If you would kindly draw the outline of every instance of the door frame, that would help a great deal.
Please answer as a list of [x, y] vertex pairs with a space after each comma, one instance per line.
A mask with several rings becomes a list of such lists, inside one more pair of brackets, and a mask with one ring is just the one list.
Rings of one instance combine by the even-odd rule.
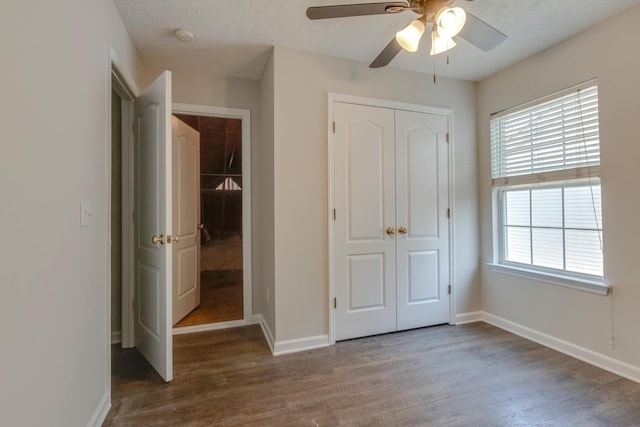
[[449, 324], [455, 324], [456, 313], [455, 294], [455, 277], [454, 258], [455, 202], [453, 148], [455, 139], [453, 135], [453, 110], [449, 108], [436, 107], [381, 99], [356, 96], [329, 92], [328, 97], [327, 131], [328, 169], [328, 210], [327, 215], [328, 231], [329, 298], [327, 305], [329, 312], [329, 345], [335, 345], [335, 312], [332, 303], [335, 297], [334, 262], [334, 222], [333, 217], [335, 185], [334, 175], [335, 171], [334, 164], [334, 135], [333, 131], [334, 113], [334, 104], [337, 102], [355, 104], [366, 106], [385, 108], [446, 116], [449, 135], [449, 141], [447, 145], [448, 169], [448, 196], [451, 213], [449, 223], [449, 274], [451, 289], [449, 304]]
[[241, 119], [242, 143], [242, 233], [243, 265], [243, 319], [241, 320], [212, 323], [191, 326], [177, 327], [172, 328], [174, 335], [248, 325], [253, 323], [252, 290], [252, 251], [251, 208], [251, 133], [250, 110], [180, 103], [173, 103], [172, 113], [191, 115], [236, 119]]
[[[109, 76], [107, 88], [108, 98], [107, 121], [109, 125], [107, 131], [107, 140], [105, 156], [106, 162], [106, 218], [111, 219], [111, 169], [112, 165], [111, 104], [111, 91], [115, 90], [121, 98], [121, 140], [122, 154], [121, 158], [122, 170], [122, 279], [121, 324], [121, 342], [123, 348], [130, 348], [134, 346], [133, 325], [133, 307], [132, 300], [134, 292], [134, 261], [133, 252], [134, 248], [133, 199], [133, 185], [134, 169], [133, 142], [134, 138], [133, 127], [133, 100], [139, 96], [141, 92], [127, 70], [116, 50], [111, 45], [109, 56]], [[111, 221], [107, 220], [107, 235], [105, 240], [107, 248], [107, 279], [108, 289], [107, 298], [108, 304], [107, 319], [109, 346], [112, 342], [111, 329]]]

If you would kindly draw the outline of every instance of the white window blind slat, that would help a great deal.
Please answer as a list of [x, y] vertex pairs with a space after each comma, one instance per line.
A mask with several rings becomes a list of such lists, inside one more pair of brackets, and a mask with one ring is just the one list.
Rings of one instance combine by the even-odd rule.
[[511, 176], [528, 176], [531, 183], [536, 183], [537, 174], [570, 169], [598, 166], [600, 162], [598, 114], [598, 101], [597, 86], [587, 86], [562, 95], [539, 104], [511, 110], [492, 116], [490, 124], [492, 164], [492, 176], [494, 183]]

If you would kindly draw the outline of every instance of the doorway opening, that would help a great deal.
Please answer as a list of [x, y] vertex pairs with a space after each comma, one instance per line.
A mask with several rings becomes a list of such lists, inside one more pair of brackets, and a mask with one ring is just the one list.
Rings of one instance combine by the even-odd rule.
[[133, 173], [133, 133], [132, 129], [133, 109], [133, 101], [139, 92], [128, 77], [122, 73], [116, 61], [118, 57], [112, 52], [114, 56], [111, 69], [110, 116], [111, 131], [108, 164], [110, 175], [109, 185], [110, 191], [108, 195], [109, 240], [110, 322], [110, 334], [111, 344], [120, 344], [124, 348], [133, 347], [133, 306], [131, 302], [133, 293], [133, 219], [131, 214], [133, 205], [132, 177]]
[[[107, 282], [109, 283], [107, 329], [115, 349], [119, 340], [123, 349], [135, 347], [154, 367], [166, 382], [172, 379], [171, 335], [240, 326], [253, 323], [252, 313], [250, 153], [250, 111], [246, 110], [170, 103], [170, 73], [166, 71], [143, 92], [139, 92], [126, 73], [122, 75], [116, 54], [112, 52], [109, 119], [112, 125], [108, 142], [107, 168], [109, 172], [107, 205], [108, 229], [107, 249], [110, 267], [107, 271]], [[145, 209], [139, 202], [140, 188], [150, 189], [147, 194], [162, 195], [157, 182], [138, 182], [142, 178], [157, 178], [157, 174], [145, 172], [162, 169], [163, 160], [156, 167], [137, 164], [142, 159], [159, 159], [152, 153], [146, 156], [136, 152], [141, 147], [158, 150], [170, 150], [164, 154], [173, 161], [168, 170], [176, 170], [176, 164], [199, 165], [199, 160], [195, 162], [179, 162], [184, 152], [174, 150], [186, 144], [173, 144], [172, 141], [182, 141], [180, 134], [169, 134], [148, 142], [156, 137], [143, 130], [160, 128], [153, 123], [149, 126], [137, 119], [149, 121], [161, 116], [168, 119], [167, 108], [178, 114], [229, 119], [228, 134], [238, 133], [239, 143], [231, 142], [222, 156], [228, 167], [221, 172], [226, 175], [211, 191], [237, 192], [241, 200], [239, 212], [234, 218], [241, 223], [238, 236], [240, 265], [225, 266], [221, 273], [216, 268], [217, 284], [239, 275], [241, 284], [240, 297], [237, 301], [240, 315], [231, 320], [207, 319], [197, 324], [172, 328], [171, 319], [172, 302], [170, 288], [176, 280], [168, 275], [160, 287], [164, 302], [148, 293], [156, 288], [141, 285], [136, 270], [139, 251], [177, 247], [185, 241], [180, 227], [169, 223], [158, 229], [149, 230], [152, 221], [139, 221], [147, 213], [155, 213], [154, 209]], [[218, 237], [226, 237], [228, 241], [238, 229], [232, 225], [214, 233], [211, 227], [205, 240]], [[173, 264], [179, 266], [181, 262], [169, 257], [177, 252], [164, 250], [160, 254], [166, 262], [168, 272]], [[162, 340], [146, 340], [144, 332], [151, 334], [149, 326], [162, 328]], [[165, 207], [164, 213], [181, 205], [179, 196], [172, 203], [160, 202], [155, 204]], [[187, 198], [200, 200], [200, 183], [194, 186], [182, 181], [197, 196]], [[153, 105], [161, 105], [161, 115], [145, 114]], [[200, 235], [196, 227], [202, 222], [199, 216], [190, 226]], [[191, 165], [192, 176], [200, 177], [200, 171]], [[135, 144], [136, 136], [147, 138], [143, 144]], [[223, 211], [226, 223], [234, 217]], [[109, 351], [109, 372], [112, 373], [111, 356]], [[166, 120], [162, 119], [162, 128], [166, 129]], [[197, 205], [191, 212], [201, 212]], [[176, 176], [183, 176], [173, 173], [174, 189]], [[239, 132], [234, 131], [234, 125], [239, 127]], [[138, 105], [147, 108], [138, 111]], [[149, 350], [148, 343], [156, 346]], [[155, 101], [144, 103], [150, 98]], [[166, 217], [159, 222], [166, 222]], [[117, 357], [112, 360], [117, 364]], [[119, 375], [116, 368], [114, 375]]]
[[178, 334], [245, 325], [252, 322], [251, 254], [250, 131], [250, 114], [248, 110], [242, 110], [184, 104], [173, 104], [173, 116], [198, 132], [200, 144], [200, 174], [199, 178], [200, 222], [200, 305], [174, 325], [174, 334]]
[[243, 237], [242, 220], [243, 183], [242, 168], [242, 120], [235, 118], [205, 116], [182, 114], [173, 115], [200, 133], [200, 187], [199, 191], [200, 203], [201, 232], [200, 269], [201, 286], [200, 305], [178, 322], [174, 327], [181, 327], [242, 320], [244, 316], [243, 309], [243, 254], [242, 241]]
[[111, 343], [116, 344], [122, 342], [122, 244], [122, 129], [122, 99], [115, 88], [116, 84], [112, 84], [111, 97], [112, 118], [111, 143], [111, 240], [111, 305], [112, 309], [111, 316]]

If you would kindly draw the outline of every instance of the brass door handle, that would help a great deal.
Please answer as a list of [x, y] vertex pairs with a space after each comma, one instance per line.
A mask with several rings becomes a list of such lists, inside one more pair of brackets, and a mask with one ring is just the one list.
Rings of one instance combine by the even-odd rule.
[[173, 235], [169, 236], [168, 234], [167, 239], [167, 243], [171, 243], [173, 244], [178, 242], [179, 240], [179, 236]]
[[391, 235], [395, 234], [395, 231], [393, 227], [387, 227], [386, 232], [387, 235]]
[[165, 237], [162, 233], [160, 236], [153, 236], [152, 239], [153, 244], [158, 244], [164, 245], [165, 243]]
[[201, 223], [197, 225], [197, 229], [200, 230], [202, 230], [204, 228], [204, 224], [202, 223]]
[[401, 234], [406, 234], [408, 232], [407, 228], [401, 226], [400, 228], [399, 226], [398, 232]]

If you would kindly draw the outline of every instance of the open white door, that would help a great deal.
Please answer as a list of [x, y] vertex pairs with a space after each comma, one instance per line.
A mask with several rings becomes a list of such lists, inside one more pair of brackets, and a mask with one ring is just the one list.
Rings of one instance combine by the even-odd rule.
[[172, 232], [172, 180], [171, 107], [171, 73], [165, 70], [134, 102], [135, 164], [135, 282], [134, 309], [134, 324], [135, 346], [166, 381], [170, 381], [173, 376], [172, 337], [172, 292], [171, 288], [172, 268], [172, 252], [167, 240]]
[[173, 169], [173, 197], [175, 201], [173, 208], [173, 234], [171, 239], [173, 255], [173, 325], [177, 323], [200, 304], [200, 235], [199, 231], [200, 211], [200, 133], [173, 115], [172, 120]]

